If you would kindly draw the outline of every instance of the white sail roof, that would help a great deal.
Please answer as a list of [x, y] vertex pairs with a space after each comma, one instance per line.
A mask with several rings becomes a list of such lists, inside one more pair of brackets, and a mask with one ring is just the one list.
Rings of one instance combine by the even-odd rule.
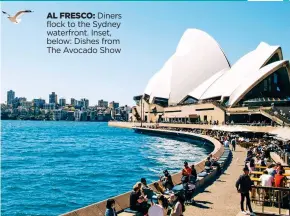
[[150, 104], [155, 97], [165, 98], [168, 99], [170, 94], [170, 88], [172, 73], [172, 56], [165, 64], [162, 69], [158, 72], [155, 80], [153, 83], [152, 92], [150, 96]]
[[226, 68], [229, 68], [229, 63], [227, 59], [219, 45], [209, 34], [200, 30], [194, 29], [188, 29], [183, 35], [179, 43], [175, 54], [174, 55], [174, 59], [172, 62], [172, 70], [171, 89], [169, 101], [170, 104], [175, 104], [180, 102], [186, 95], [194, 89], [202, 82], [206, 80], [216, 73]]
[[[280, 46], [271, 46], [265, 42], [261, 42], [256, 49], [241, 57], [231, 68], [227, 59], [219, 45], [209, 34], [197, 29], [187, 29], [183, 35], [177, 47], [176, 51], [156, 74], [149, 81], [144, 93], [150, 95], [150, 104], [156, 96], [157, 97], [169, 99], [169, 104], [172, 105], [179, 103], [188, 96], [201, 100], [219, 97], [229, 97], [229, 106], [234, 105], [252, 88], [265, 76], [285, 63], [282, 59], [282, 52]], [[278, 62], [276, 57], [272, 58], [276, 53], [280, 57]], [[270, 59], [276, 62], [269, 64]]]
[[231, 95], [229, 99], [229, 106], [235, 105], [235, 104], [239, 102], [241, 98], [245, 96], [249, 91], [268, 76], [276, 71], [288, 62], [289, 61], [284, 60], [280, 60], [272, 63], [263, 67], [257, 71], [253, 73], [249, 74], [249, 76], [245, 77], [244, 78], [244, 79], [240, 81], [240, 84], [234, 91]]
[[232, 68], [225, 73], [210, 86], [200, 99], [207, 99], [220, 96], [223, 97], [229, 97], [233, 92], [239, 85], [242, 80], [247, 77], [259, 70], [272, 56], [279, 48], [279, 46], [271, 46], [263, 42], [261, 42], [258, 47], [241, 58], [232, 66]]
[[168, 98], [170, 104], [174, 104], [180, 102], [187, 94], [198, 86], [202, 82], [206, 80], [216, 73], [226, 68], [227, 69], [230, 67], [227, 59], [217, 42], [208, 34], [198, 29], [187, 29], [183, 35], [177, 47], [176, 51], [165, 64], [162, 69], [153, 76], [148, 83], [144, 93], [150, 95], [151, 103], [154, 97]]
[[230, 69], [226, 68], [228, 69], [224, 69], [218, 72], [212, 76], [204, 82], [202, 83], [196, 88], [191, 92], [187, 95], [199, 100], [212, 84], [227, 72]]

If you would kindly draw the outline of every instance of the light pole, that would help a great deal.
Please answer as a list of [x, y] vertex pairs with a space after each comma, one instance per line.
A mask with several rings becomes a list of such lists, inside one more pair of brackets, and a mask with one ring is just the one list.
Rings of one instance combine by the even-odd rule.
[[143, 101], [141, 96], [141, 128], [142, 126], [142, 115], [143, 111], [142, 113]]
[[144, 103], [142, 103], [143, 105], [143, 116], [144, 120], [145, 118], [144, 115], [145, 117], [144, 107]]

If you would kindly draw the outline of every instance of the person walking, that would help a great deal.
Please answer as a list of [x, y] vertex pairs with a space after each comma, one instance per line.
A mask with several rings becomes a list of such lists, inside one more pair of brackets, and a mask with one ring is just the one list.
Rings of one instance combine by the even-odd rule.
[[253, 211], [251, 206], [251, 202], [249, 192], [251, 191], [252, 185], [254, 185], [249, 175], [249, 171], [248, 167], [244, 167], [243, 170], [244, 174], [240, 176], [236, 183], [236, 186], [237, 190], [241, 195], [241, 200], [240, 204], [242, 213], [246, 215], [248, 214], [244, 209], [244, 201], [246, 197], [246, 204], [250, 212], [250, 215], [254, 216], [256, 215]]
[[234, 138], [231, 140], [232, 150], [233, 151], [235, 151], [236, 145], [236, 138]]

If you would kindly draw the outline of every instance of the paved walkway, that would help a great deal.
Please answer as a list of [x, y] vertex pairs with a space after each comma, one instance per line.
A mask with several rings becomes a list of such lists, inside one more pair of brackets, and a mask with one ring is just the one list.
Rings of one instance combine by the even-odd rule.
[[246, 153], [245, 149], [237, 146], [236, 152], [233, 152], [233, 156], [232, 161], [226, 170], [224, 174], [219, 177], [214, 183], [206, 188], [204, 192], [200, 193], [195, 197], [196, 205], [192, 206], [186, 206], [186, 211], [184, 212], [184, 216], [234, 216], [238, 214], [240, 210], [240, 196], [237, 192], [235, 185], [237, 179], [242, 173], [243, 166]]

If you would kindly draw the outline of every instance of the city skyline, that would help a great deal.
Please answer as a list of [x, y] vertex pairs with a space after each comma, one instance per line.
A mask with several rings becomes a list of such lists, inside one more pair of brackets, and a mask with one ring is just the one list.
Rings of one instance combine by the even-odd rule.
[[[72, 100], [76, 102], [82, 101], [87, 102], [85, 101], [90, 101], [86, 98], [82, 98], [78, 99], [74, 97], [70, 98], [61, 97], [59, 98], [57, 94], [57, 92], [52, 92], [48, 94], [48, 99], [47, 99], [40, 97], [35, 97], [30, 100], [25, 96], [24, 95], [20, 95], [18, 96], [16, 92], [12, 89], [10, 89], [10, 90], [6, 92], [6, 100], [3, 102], [0, 103], [5, 104], [11, 104], [12, 101], [13, 103], [13, 99], [17, 98], [21, 99], [25, 98], [27, 100], [25, 101], [29, 101], [33, 102], [33, 100], [40, 100], [38, 99], [44, 100], [46, 104], [55, 103], [55, 102], [52, 102], [50, 96], [54, 94], [55, 94], [56, 99], [56, 104], [58, 104], [62, 105], [62, 102], [60, 101], [64, 101], [66, 106], [67, 105], [75, 105], [73, 104], [72, 104]], [[114, 100], [112, 100], [98, 99], [97, 103], [93, 104], [89, 104], [92, 106], [100, 106], [109, 107], [109, 106], [111, 103], [118, 104], [118, 107], [120, 103]], [[127, 106], [127, 104], [122, 105], [125, 106]]]
[[[56, 91], [59, 98], [88, 98], [92, 104], [96, 104], [99, 98], [113, 98], [123, 104], [134, 105], [133, 96], [144, 93], [144, 87], [152, 75], [161, 69], [168, 57], [173, 54], [182, 34], [189, 28], [197, 28], [205, 31], [214, 37], [228, 57], [231, 64], [235, 63], [243, 54], [255, 49], [261, 41], [274, 45], [279, 45], [286, 48], [283, 52], [285, 60], [290, 58], [289, 41], [290, 28], [287, 24], [288, 12], [285, 6], [289, 2], [269, 2], [262, 4], [258, 2], [249, 3], [245, 2], [154, 2], [121, 2], [69, 2], [71, 3], [61, 2], [55, 4], [51, 2], [4, 2], [1, 9], [13, 12], [23, 8], [32, 8], [35, 12], [29, 16], [23, 17], [23, 22], [18, 25], [14, 25], [5, 18], [1, 19], [2, 55], [1, 70], [2, 74], [1, 97], [1, 102], [6, 101], [6, 92], [11, 89], [30, 100], [41, 97], [47, 100], [47, 92]], [[115, 34], [121, 41], [122, 54], [116, 55], [51, 55], [46, 52], [46, 32], [45, 21], [48, 12], [71, 11], [97, 11], [109, 13], [123, 13], [122, 26]], [[280, 11], [273, 16], [268, 16], [274, 11]], [[25, 49], [25, 53], [17, 51]], [[148, 13], [152, 16], [143, 16]]]

